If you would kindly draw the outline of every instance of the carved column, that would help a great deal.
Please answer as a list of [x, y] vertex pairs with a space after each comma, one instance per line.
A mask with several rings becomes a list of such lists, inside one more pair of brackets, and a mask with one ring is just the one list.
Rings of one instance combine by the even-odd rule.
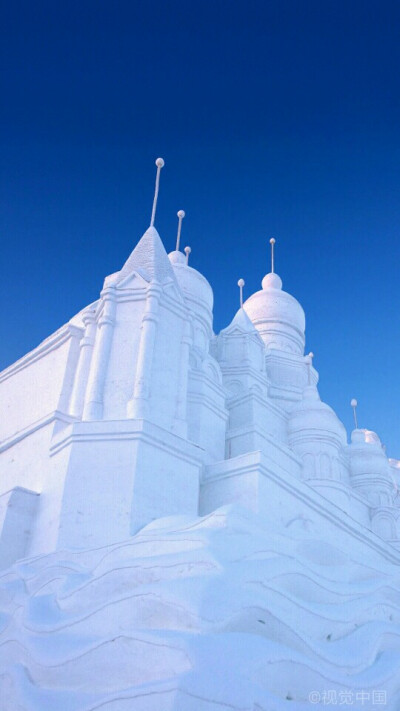
[[75, 375], [73, 388], [71, 396], [69, 410], [70, 414], [77, 417], [81, 417], [83, 409], [85, 393], [89, 372], [95, 338], [96, 328], [95, 315], [94, 311], [88, 311], [83, 316], [83, 321], [85, 328], [84, 334], [80, 342], [80, 350], [78, 363]]
[[115, 318], [116, 307], [115, 292], [114, 287], [109, 287], [102, 295], [104, 303], [103, 311], [99, 319], [89, 379], [86, 394], [85, 405], [83, 415], [83, 420], [98, 420], [102, 419], [103, 413], [103, 403], [104, 387], [111, 347]]
[[145, 418], [148, 413], [151, 377], [153, 364], [154, 347], [158, 321], [159, 305], [159, 301], [162, 289], [157, 281], [152, 281], [147, 289], [145, 311], [142, 319], [141, 332], [137, 362], [133, 398], [127, 403], [127, 417], [135, 419], [140, 419]]

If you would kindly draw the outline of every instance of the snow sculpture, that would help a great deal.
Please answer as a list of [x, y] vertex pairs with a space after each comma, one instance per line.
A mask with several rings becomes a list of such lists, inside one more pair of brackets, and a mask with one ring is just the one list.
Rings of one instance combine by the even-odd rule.
[[[176, 248], [168, 257], [154, 225], [163, 159], [157, 159], [156, 184], [150, 225], [119, 272], [107, 277], [99, 298], [26, 357], [1, 373], [1, 404], [11, 416], [3, 417], [1, 455], [4, 541], [10, 529], [9, 512], [13, 500], [27, 499], [21, 514], [21, 530], [28, 531], [15, 556], [49, 552], [65, 546], [75, 548], [108, 544], [127, 538], [153, 519], [172, 514], [194, 515], [234, 501], [263, 510], [263, 485], [266, 498], [271, 494], [255, 462], [260, 455], [268, 468], [277, 469], [320, 494], [355, 520], [398, 546], [397, 503], [394, 499], [390, 465], [375, 434], [355, 429], [348, 447], [344, 428], [332, 410], [320, 400], [316, 386], [318, 378], [310, 356], [304, 356], [305, 314], [298, 301], [282, 289], [282, 281], [273, 269], [275, 240], [271, 238], [271, 272], [263, 278], [262, 289], [243, 301], [244, 280], [239, 280], [240, 308], [231, 323], [215, 338], [213, 331], [213, 292], [206, 278], [188, 263], [189, 249], [179, 251], [184, 210], [179, 210]], [[250, 497], [249, 479], [261, 476], [263, 483]], [[31, 463], [33, 447], [37, 463]]]
[[[356, 427], [348, 445], [345, 429], [331, 408], [320, 400], [312, 354], [305, 356], [305, 314], [299, 302], [284, 290], [274, 267], [274, 238], [271, 242], [271, 272], [264, 277], [261, 289], [243, 302], [244, 280], [239, 279], [240, 307], [227, 327], [213, 334], [213, 291], [205, 277], [189, 264], [190, 247], [180, 252], [183, 211], [179, 210], [176, 249], [167, 255], [155, 225], [162, 158], [158, 159], [151, 223], [119, 272], [107, 277], [98, 298], [32, 351], [0, 374], [0, 598], [1, 602], [0, 691], [7, 711], [44, 709], [122, 711], [217, 711], [223, 708], [277, 711], [303, 709], [315, 691], [324, 709], [323, 690], [355, 694], [383, 689], [392, 695], [385, 708], [395, 711], [400, 703], [397, 675], [400, 652], [393, 620], [400, 622], [398, 567], [400, 560], [400, 461], [388, 459], [376, 433]], [[394, 636], [388, 648], [386, 633]]]

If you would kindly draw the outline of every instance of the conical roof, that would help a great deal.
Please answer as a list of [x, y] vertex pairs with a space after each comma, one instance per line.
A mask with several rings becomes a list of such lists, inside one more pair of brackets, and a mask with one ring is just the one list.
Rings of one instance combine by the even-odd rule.
[[175, 276], [166, 252], [160, 237], [154, 226], [152, 226], [147, 229], [127, 260], [118, 275], [118, 282], [134, 272], [138, 272], [145, 280], [149, 281], [156, 280], [161, 283], [171, 280], [176, 283]]
[[225, 328], [221, 330], [221, 334], [228, 334], [233, 331], [237, 330], [254, 335], [259, 336], [257, 329], [255, 327], [242, 306], [236, 313], [233, 319], [229, 325]]

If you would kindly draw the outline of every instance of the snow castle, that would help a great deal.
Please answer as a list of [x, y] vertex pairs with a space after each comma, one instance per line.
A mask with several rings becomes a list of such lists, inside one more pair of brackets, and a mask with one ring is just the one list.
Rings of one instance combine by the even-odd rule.
[[385, 694], [386, 709], [400, 709], [400, 684], [396, 670], [400, 661], [400, 461], [388, 459], [376, 433], [355, 427], [350, 439], [334, 411], [320, 400], [312, 354], [305, 355], [305, 314], [299, 302], [284, 290], [274, 267], [262, 280], [262, 288], [244, 302], [228, 326], [217, 335], [213, 332], [213, 291], [206, 278], [189, 263], [189, 248], [180, 252], [180, 229], [184, 213], [180, 210], [177, 249], [168, 255], [154, 225], [162, 159], [157, 159], [156, 191], [150, 225], [119, 272], [106, 277], [99, 298], [0, 375], [0, 689], [8, 711], [60, 711], [237, 710], [264, 711], [325, 708], [324, 694], [352, 694], [352, 708], [376, 708]]

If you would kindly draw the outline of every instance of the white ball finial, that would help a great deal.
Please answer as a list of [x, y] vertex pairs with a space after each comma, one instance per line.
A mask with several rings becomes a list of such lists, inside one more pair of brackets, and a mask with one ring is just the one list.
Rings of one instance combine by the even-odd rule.
[[189, 257], [191, 250], [190, 246], [186, 246], [184, 249], [184, 251], [186, 255], [186, 265], [188, 265]]
[[151, 216], [150, 227], [154, 226], [156, 211], [158, 197], [159, 189], [160, 173], [161, 169], [165, 164], [163, 158], [157, 158], [155, 162], [157, 169], [155, 185], [155, 189], [153, 203], [152, 212]]
[[182, 226], [182, 221], [185, 216], [185, 211], [180, 209], [177, 213], [178, 219], [178, 227], [177, 234], [176, 247], [176, 251], [179, 251], [180, 247], [181, 230]]
[[271, 238], [269, 241], [271, 246], [271, 273], [274, 273], [274, 246], [276, 241], [275, 238]]
[[358, 425], [357, 414], [356, 410], [358, 403], [356, 399], [354, 398], [352, 398], [350, 403], [353, 410], [353, 414], [354, 418], [355, 428], [358, 429]]
[[244, 307], [243, 306], [243, 288], [245, 284], [245, 283], [244, 279], [240, 278], [238, 281], [238, 285], [240, 290], [240, 308]]

